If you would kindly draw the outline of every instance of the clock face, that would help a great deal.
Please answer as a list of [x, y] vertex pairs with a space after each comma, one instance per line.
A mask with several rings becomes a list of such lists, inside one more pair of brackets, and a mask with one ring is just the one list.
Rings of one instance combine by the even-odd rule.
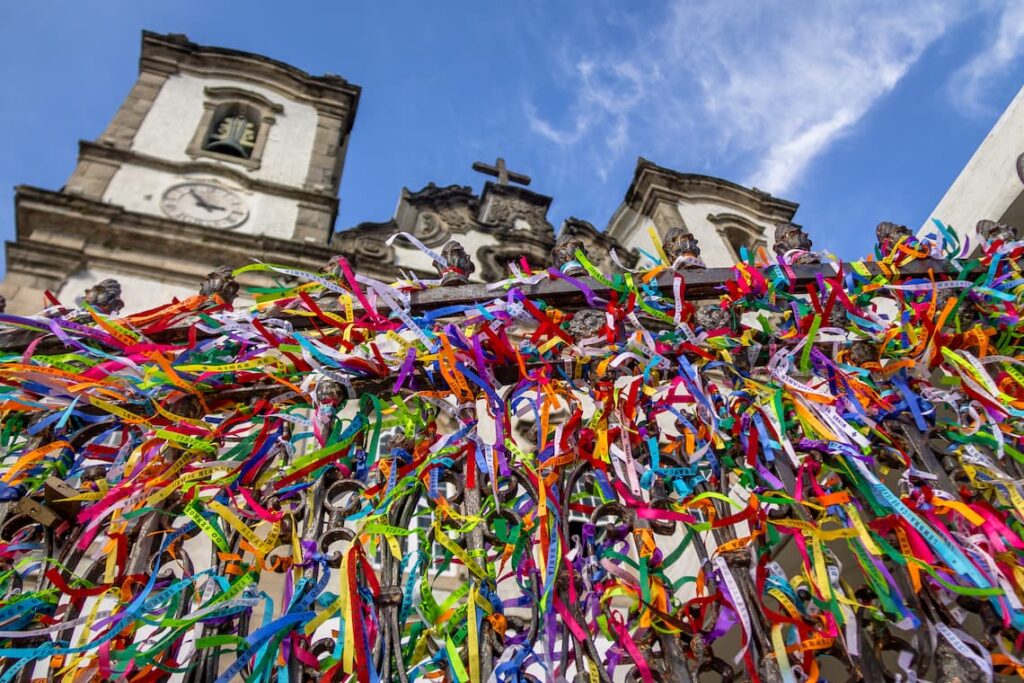
[[160, 203], [161, 208], [166, 215], [180, 221], [202, 226], [229, 229], [239, 226], [248, 218], [249, 211], [243, 200], [238, 194], [220, 186], [203, 182], [186, 182], [171, 187], [164, 193]]

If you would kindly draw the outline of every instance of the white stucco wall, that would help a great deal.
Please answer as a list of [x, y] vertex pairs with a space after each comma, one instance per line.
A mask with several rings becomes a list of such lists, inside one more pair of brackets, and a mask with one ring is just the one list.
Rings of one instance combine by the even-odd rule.
[[[132, 151], [174, 162], [192, 161], [186, 152], [204, 113], [205, 87], [236, 87], [259, 94], [283, 107], [270, 128], [260, 167], [252, 171], [238, 164], [202, 157], [203, 162], [243, 172], [256, 179], [302, 188], [307, 175], [319, 116], [313, 106], [289, 100], [274, 91], [242, 81], [219, 78], [203, 78], [186, 73], [168, 77], [153, 103], [132, 143]], [[161, 216], [160, 198], [169, 187], [185, 180], [211, 180], [231, 189], [243, 197], [249, 209], [249, 217], [243, 224], [231, 230], [248, 234], [258, 234], [291, 239], [298, 216], [298, 202], [293, 199], [244, 191], [228, 178], [219, 178], [214, 174], [174, 174], [128, 163], [116, 172], [103, 197], [104, 201], [138, 212]]]
[[[393, 244], [396, 254], [396, 262], [400, 268], [418, 269], [430, 273], [435, 273], [431, 258], [402, 238], [397, 238]], [[498, 240], [493, 236], [476, 230], [472, 230], [466, 233], [453, 236], [473, 259], [476, 269], [471, 279], [479, 281], [483, 266], [477, 257], [477, 250], [485, 246], [493, 246], [499, 244]], [[438, 246], [433, 249], [439, 253], [442, 247]], [[420, 220], [424, 219], [420, 215]]]
[[[717, 226], [708, 220], [708, 214], [730, 213], [744, 218], [764, 228], [763, 236], [770, 250], [772, 242], [772, 232], [769, 226], [754, 215], [735, 206], [705, 201], [680, 201], [676, 207], [686, 226], [697, 239], [700, 246], [702, 259], [708, 267], [729, 267], [735, 264], [735, 258], [725, 240], [720, 234]], [[651, 219], [634, 214], [635, 224], [623, 241], [627, 248], [640, 248], [652, 254], [656, 252], [647, 227], [655, 225]]]
[[282, 112], [275, 115], [275, 122], [270, 128], [260, 168], [249, 172], [239, 165], [228, 162], [214, 162], [247, 171], [253, 178], [302, 187], [308, 172], [318, 120], [317, 112], [313, 106], [288, 100], [276, 92], [244, 81], [218, 78], [203, 78], [188, 74], [170, 76], [162, 87], [133, 141], [131, 150], [173, 161], [190, 161], [186, 151], [196, 131], [203, 113], [205, 87], [235, 87], [259, 94], [284, 108]]
[[98, 268], [79, 270], [71, 276], [57, 294], [58, 299], [67, 307], [74, 307], [77, 298], [82, 296], [87, 288], [104, 279], [111, 278], [118, 280], [122, 287], [122, 300], [126, 303], [122, 313], [136, 313], [170, 303], [173, 297], [182, 300], [197, 293], [197, 287], [188, 287], [129, 274], [119, 273]]
[[977, 221], [984, 219], [999, 221], [1018, 197], [1024, 192], [1024, 187], [1016, 171], [1016, 159], [1024, 150], [1024, 88], [1021, 89], [983, 141], [936, 207], [926, 219], [919, 233], [934, 232], [932, 217], [937, 218], [977, 243], [975, 228]]
[[185, 181], [203, 181], [216, 183], [230, 189], [243, 198], [249, 209], [249, 216], [246, 221], [230, 231], [248, 234], [258, 234], [288, 239], [293, 235], [298, 214], [298, 205], [295, 200], [244, 190], [229, 180], [206, 174], [175, 174], [139, 166], [126, 164], [116, 171], [103, 197], [104, 201], [123, 207], [130, 211], [167, 217], [160, 208], [160, 201], [163, 194], [169, 187]]

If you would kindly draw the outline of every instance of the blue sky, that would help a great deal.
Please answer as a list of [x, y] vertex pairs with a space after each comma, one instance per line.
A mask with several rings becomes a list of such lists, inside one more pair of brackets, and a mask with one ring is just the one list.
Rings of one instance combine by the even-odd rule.
[[315, 73], [335, 72], [364, 87], [341, 190], [340, 228], [391, 216], [403, 185], [416, 190], [428, 182], [481, 185], [485, 178], [469, 170], [473, 161], [505, 156], [511, 168], [533, 176], [533, 189], [556, 197], [549, 217], [556, 226], [573, 214], [602, 228], [626, 192], [638, 155], [678, 170], [715, 175], [758, 187], [802, 204], [797, 216], [819, 246], [846, 258], [863, 256], [871, 247], [874, 225], [883, 218], [919, 227], [1024, 81], [1024, 0], [1000, 2], [807, 2], [795, 0], [621, 3], [526, 0], [519, 2], [196, 2], [156, 3], [80, 0], [64, 3], [39, 1], [0, 5], [0, 76], [4, 85], [0, 125], [0, 226], [4, 239], [13, 239], [13, 185], [24, 184], [59, 189], [74, 167], [78, 139], [94, 139], [103, 130], [136, 77], [141, 29], [185, 33], [196, 42], [259, 52]]

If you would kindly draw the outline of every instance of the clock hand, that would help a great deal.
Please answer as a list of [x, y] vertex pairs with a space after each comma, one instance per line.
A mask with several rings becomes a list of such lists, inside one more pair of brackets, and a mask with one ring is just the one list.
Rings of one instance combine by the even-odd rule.
[[210, 204], [203, 200], [199, 194], [194, 190], [190, 189], [189, 193], [196, 199], [198, 205], [202, 208], [210, 212], [214, 210], [223, 210], [223, 208], [215, 205]]

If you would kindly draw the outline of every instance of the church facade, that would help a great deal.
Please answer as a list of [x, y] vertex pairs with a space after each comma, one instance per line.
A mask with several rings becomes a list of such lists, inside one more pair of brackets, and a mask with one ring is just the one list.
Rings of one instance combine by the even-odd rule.
[[[336, 75], [315, 76], [261, 55], [195, 44], [182, 35], [143, 32], [139, 77], [106, 130], [95, 140], [81, 142], [75, 171], [60, 191], [24, 186], [16, 187], [16, 237], [6, 244], [6, 275], [0, 289], [9, 313], [33, 314], [56, 299], [69, 307], [92, 284], [111, 277], [120, 283], [126, 311], [139, 311], [194, 294], [206, 275], [222, 265], [235, 268], [257, 260], [315, 272], [336, 255], [347, 257], [354, 270], [388, 281], [401, 277], [436, 279], [432, 259], [406, 239], [388, 240], [403, 231], [433, 250], [457, 239], [473, 261], [473, 282], [507, 277], [509, 262], [547, 268], [557, 233], [547, 214], [553, 198], [529, 188], [531, 178], [508, 170], [503, 160], [473, 167], [492, 178], [478, 191], [469, 186], [430, 184], [418, 190], [403, 189], [393, 217], [338, 230], [339, 193], [346, 153], [358, 107], [361, 89]], [[602, 231], [583, 218], [566, 218], [557, 234], [580, 238], [594, 262], [606, 271], [619, 267], [608, 256], [613, 248], [621, 265], [629, 268], [645, 254], [656, 254], [652, 233], [664, 238], [672, 228], [684, 228], [697, 238], [708, 266], [732, 265], [743, 248], [770, 247], [773, 225], [792, 221], [797, 204], [717, 178], [681, 173], [640, 158], [622, 203]], [[261, 272], [241, 275], [242, 287], [270, 285]]]

